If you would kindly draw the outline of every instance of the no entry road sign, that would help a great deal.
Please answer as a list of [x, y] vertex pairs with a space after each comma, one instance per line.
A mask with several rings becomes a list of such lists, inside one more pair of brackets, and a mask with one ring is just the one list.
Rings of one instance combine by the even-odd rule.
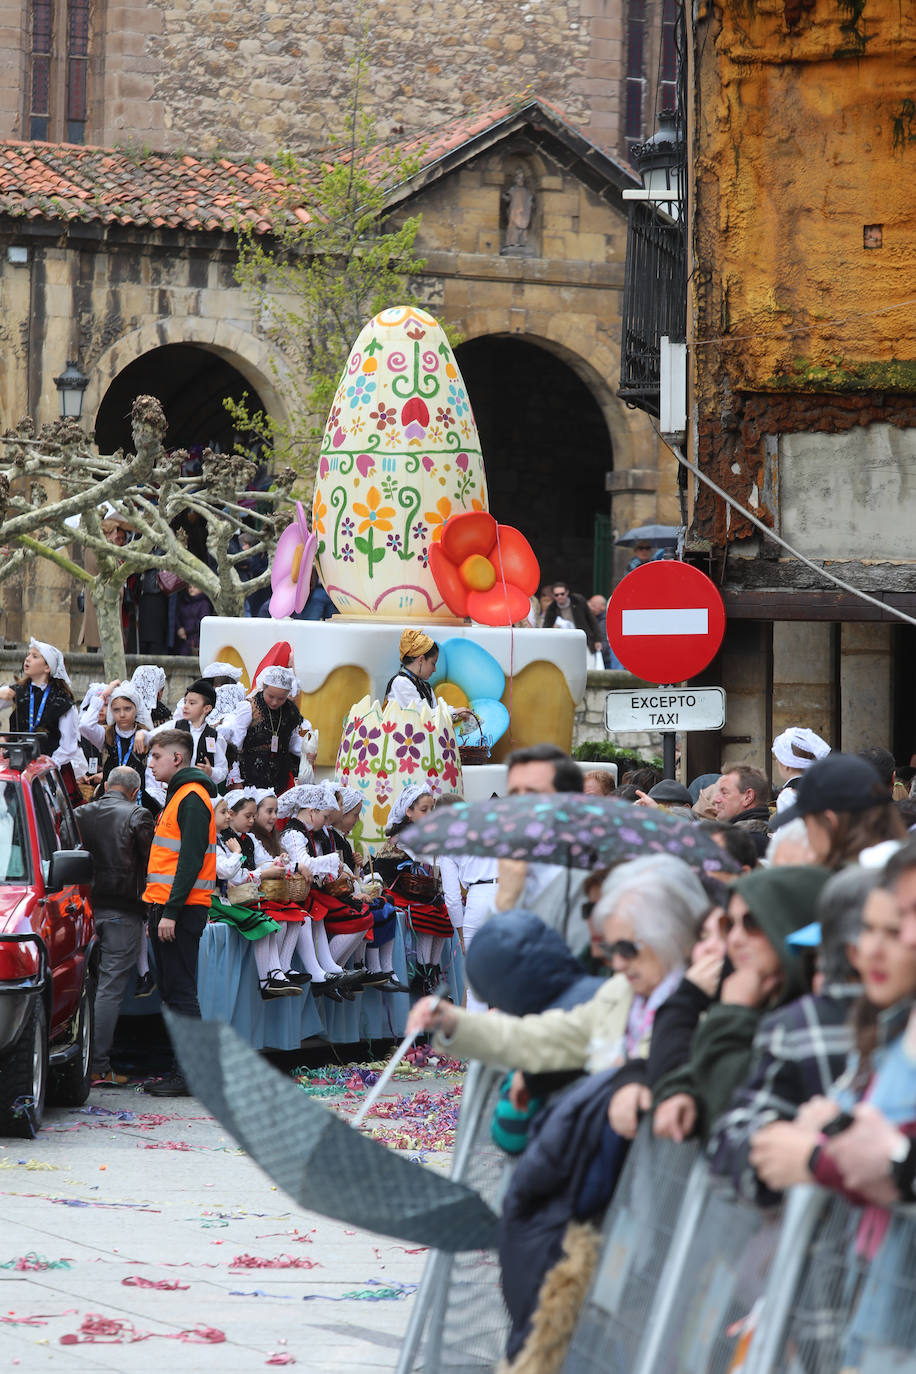
[[688, 680], [706, 668], [718, 651], [725, 631], [725, 609], [720, 595], [713, 581], [691, 565], [679, 561], [667, 560], [643, 564], [625, 577], [613, 593], [606, 613], [609, 645], [626, 669], [649, 683], [668, 684]]

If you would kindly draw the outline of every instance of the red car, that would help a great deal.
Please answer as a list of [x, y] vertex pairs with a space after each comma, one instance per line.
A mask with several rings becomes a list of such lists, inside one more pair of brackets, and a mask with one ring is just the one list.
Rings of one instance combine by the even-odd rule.
[[32, 736], [7, 734], [0, 753], [0, 1136], [34, 1137], [40, 1128], [46, 1100], [65, 1106], [83, 1105], [90, 1092], [94, 994], [98, 957], [89, 895], [92, 879], [92, 857], [82, 849], [76, 819], [63, 782], [52, 760], [40, 752], [42, 741]]

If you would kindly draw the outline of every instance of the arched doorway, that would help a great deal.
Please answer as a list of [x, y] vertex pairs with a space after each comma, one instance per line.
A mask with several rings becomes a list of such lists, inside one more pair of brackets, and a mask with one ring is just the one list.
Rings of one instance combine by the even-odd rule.
[[224, 452], [231, 451], [235, 444], [236, 430], [224, 403], [227, 398], [238, 401], [247, 395], [247, 406], [251, 413], [264, 413], [262, 401], [245, 377], [223, 357], [207, 348], [191, 344], [169, 344], [153, 349], [130, 363], [113, 379], [100, 404], [96, 419], [95, 438], [101, 452], [110, 453], [120, 448], [133, 451], [130, 421], [131, 406], [137, 395], [147, 394], [157, 397], [162, 404], [168, 425], [166, 448], [208, 447]]
[[562, 578], [585, 596], [607, 588], [609, 579], [592, 586], [596, 573], [596, 544], [609, 528], [609, 506], [604, 475], [613, 467], [613, 453], [606, 420], [589, 387], [565, 361], [549, 350], [518, 336], [487, 336], [461, 343], [456, 352], [477, 422], [488, 482], [490, 509], [497, 519], [520, 529], [530, 541], [539, 559], [544, 579]]

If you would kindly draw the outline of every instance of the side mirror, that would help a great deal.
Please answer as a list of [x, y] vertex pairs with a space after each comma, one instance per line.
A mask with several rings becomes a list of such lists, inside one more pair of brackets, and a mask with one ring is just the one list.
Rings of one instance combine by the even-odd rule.
[[57, 891], [67, 885], [90, 886], [93, 880], [93, 858], [86, 850], [59, 850], [52, 854], [45, 883], [46, 891], [50, 892]]

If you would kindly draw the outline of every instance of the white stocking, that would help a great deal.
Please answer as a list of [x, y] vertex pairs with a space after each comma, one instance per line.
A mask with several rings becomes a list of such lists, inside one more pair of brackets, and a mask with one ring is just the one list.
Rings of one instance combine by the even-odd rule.
[[319, 962], [315, 948], [313, 936], [313, 922], [307, 918], [302, 924], [293, 926], [297, 933], [296, 950], [305, 969], [311, 975], [313, 983], [321, 983], [325, 981], [326, 977], [325, 971]]
[[432, 951], [434, 943], [434, 937], [426, 933], [416, 932], [416, 946], [418, 961], [424, 965], [428, 965], [433, 962], [432, 955]]
[[258, 977], [260, 981], [266, 980], [271, 970], [276, 970], [276, 965], [272, 960], [272, 953], [269, 947], [269, 937], [264, 937], [251, 942], [253, 957], [256, 965]]
[[366, 949], [365, 958], [367, 970], [372, 973], [380, 972], [382, 968], [379, 953], [378, 947], [374, 945], [368, 945]]
[[314, 945], [317, 958], [325, 973], [339, 973], [344, 972], [332, 955], [329, 945], [328, 938], [323, 922], [315, 922], [313, 926]]
[[292, 956], [296, 948], [300, 930], [299, 924], [295, 922], [284, 922], [276, 936], [278, 947], [277, 967], [284, 972], [288, 972], [291, 966]]
[[141, 940], [140, 948], [136, 963], [137, 971], [140, 976], [143, 976], [150, 972], [149, 951], [148, 934], [144, 924]]
[[329, 949], [334, 960], [341, 965], [345, 965], [349, 959], [364, 939], [364, 935], [362, 931], [354, 933], [336, 935], [329, 938]]
[[393, 960], [394, 938], [379, 947], [377, 956], [380, 966], [380, 971], [393, 972]]

